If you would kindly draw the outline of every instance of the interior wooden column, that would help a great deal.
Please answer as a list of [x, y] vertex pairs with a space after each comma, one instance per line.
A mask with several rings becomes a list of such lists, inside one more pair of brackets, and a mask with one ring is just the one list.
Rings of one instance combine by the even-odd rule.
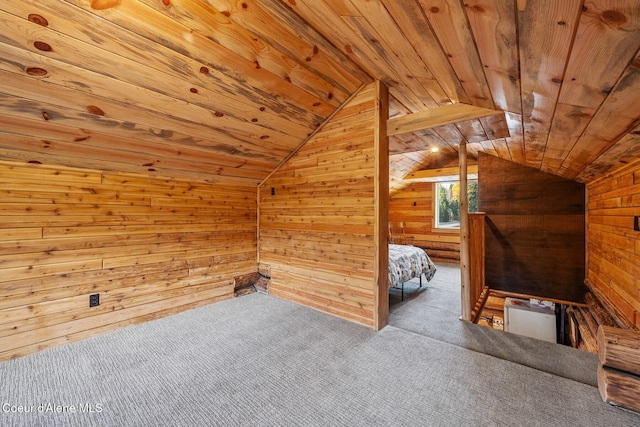
[[375, 87], [374, 147], [375, 151], [375, 229], [374, 239], [375, 243], [375, 272], [374, 279], [377, 287], [375, 298], [374, 326], [377, 331], [383, 328], [388, 322], [389, 301], [388, 278], [388, 234], [389, 212], [389, 148], [387, 132], [387, 122], [389, 114], [389, 104], [388, 89], [382, 82], [377, 81]]
[[459, 147], [460, 199], [460, 258], [461, 280], [461, 320], [471, 321], [471, 296], [469, 242], [468, 206], [467, 181], [467, 149], [466, 142], [461, 142]]

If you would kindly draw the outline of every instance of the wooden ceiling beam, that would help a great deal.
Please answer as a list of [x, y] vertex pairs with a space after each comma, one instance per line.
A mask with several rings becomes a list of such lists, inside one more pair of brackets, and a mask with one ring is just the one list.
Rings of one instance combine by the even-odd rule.
[[484, 108], [462, 103], [456, 103], [437, 108], [390, 119], [388, 121], [388, 126], [387, 135], [390, 136], [432, 128], [464, 121], [479, 119], [479, 118], [497, 115], [505, 115], [503, 111]]
[[[419, 170], [409, 174], [404, 179], [405, 181], [418, 182], [434, 182], [459, 181], [459, 166], [454, 167], [447, 167], [436, 169]], [[478, 171], [478, 164], [467, 165], [467, 174], [469, 179], [477, 179]]]

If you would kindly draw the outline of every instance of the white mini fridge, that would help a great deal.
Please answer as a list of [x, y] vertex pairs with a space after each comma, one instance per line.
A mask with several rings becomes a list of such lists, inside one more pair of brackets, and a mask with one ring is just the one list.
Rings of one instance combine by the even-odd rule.
[[506, 297], [505, 301], [504, 310], [504, 331], [539, 339], [553, 343], [557, 343], [556, 320], [555, 308], [553, 304], [549, 306], [537, 305], [532, 305], [529, 300]]

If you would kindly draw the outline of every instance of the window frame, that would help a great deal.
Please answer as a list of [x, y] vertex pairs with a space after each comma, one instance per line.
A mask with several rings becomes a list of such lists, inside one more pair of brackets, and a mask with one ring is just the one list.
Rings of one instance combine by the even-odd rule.
[[[433, 230], [436, 230], [441, 233], [459, 233], [460, 227], [459, 222], [457, 226], [443, 227], [440, 226], [439, 209], [439, 191], [440, 185], [445, 184], [452, 184], [459, 183], [459, 180], [445, 180], [441, 181], [433, 182]], [[467, 181], [467, 194], [468, 192], [468, 187], [470, 183], [478, 183], [478, 179], [471, 179]]]

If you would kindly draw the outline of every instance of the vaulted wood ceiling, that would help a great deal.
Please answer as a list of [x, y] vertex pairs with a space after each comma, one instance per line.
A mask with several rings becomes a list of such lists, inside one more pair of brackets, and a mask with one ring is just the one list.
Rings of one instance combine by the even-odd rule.
[[257, 184], [363, 85], [379, 78], [391, 88], [391, 117], [437, 109], [457, 102], [505, 112], [497, 115], [391, 136], [391, 187], [400, 188], [403, 176], [418, 169], [442, 166], [456, 156], [460, 142], [467, 142], [472, 158], [480, 151], [568, 178], [586, 182], [621, 164], [640, 158], [640, 0], [243, 0], [1, 0], [0, 15], [0, 159], [229, 182]]

